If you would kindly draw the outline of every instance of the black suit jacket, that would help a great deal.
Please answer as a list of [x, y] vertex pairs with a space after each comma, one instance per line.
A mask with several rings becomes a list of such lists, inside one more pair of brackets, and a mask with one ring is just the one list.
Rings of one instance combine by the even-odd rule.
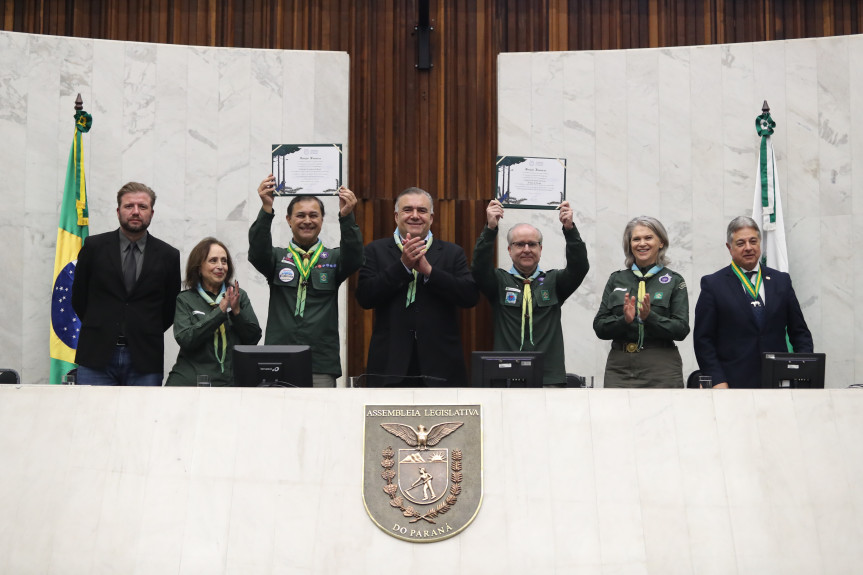
[[118, 338], [124, 326], [133, 368], [140, 373], [164, 372], [164, 333], [173, 323], [177, 295], [180, 290], [180, 273], [179, 250], [148, 234], [140, 275], [131, 293], [127, 293], [124, 285], [120, 249], [119, 230], [87, 237], [79, 254], [73, 282], [72, 305], [82, 324], [76, 355], [76, 363], [95, 369], [104, 369], [110, 361]]
[[[469, 269], [464, 251], [460, 246], [434, 238], [426, 257], [433, 269], [428, 281], [420, 274], [417, 280], [417, 290], [414, 303], [406, 307], [408, 285], [414, 277], [401, 262], [401, 252], [392, 237], [373, 241], [364, 247], [365, 263], [361, 269], [355, 296], [364, 309], [374, 309], [374, 326], [368, 354], [367, 373], [400, 376], [407, 375], [415, 338], [421, 375], [443, 378], [447, 382], [429, 381], [429, 385], [462, 386], [467, 383], [457, 308], [470, 308], [478, 302], [479, 292]], [[369, 385], [383, 384], [382, 380], [369, 377]]]
[[769, 267], [762, 267], [763, 284], [765, 292], [765, 316], [762, 326], [758, 324], [751, 304], [752, 300], [729, 265], [713, 274], [702, 277], [701, 290], [696, 306], [693, 336], [694, 351], [701, 371], [706, 375], [710, 375], [714, 384], [725, 382], [731, 387], [752, 388], [761, 387], [761, 355], [765, 352], [787, 352], [786, 329], [795, 352], [812, 353], [813, 340], [804, 318], [789, 275]]

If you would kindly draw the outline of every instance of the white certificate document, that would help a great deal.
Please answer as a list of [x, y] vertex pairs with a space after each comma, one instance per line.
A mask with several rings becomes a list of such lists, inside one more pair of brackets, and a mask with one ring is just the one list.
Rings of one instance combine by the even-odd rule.
[[508, 208], [555, 209], [566, 197], [565, 191], [566, 179], [566, 159], [512, 156], [498, 156], [496, 163], [496, 185], [495, 198]]
[[276, 180], [275, 196], [306, 195], [337, 195], [342, 181], [342, 144], [312, 144], [308, 145], [286, 144], [272, 144], [272, 172]]

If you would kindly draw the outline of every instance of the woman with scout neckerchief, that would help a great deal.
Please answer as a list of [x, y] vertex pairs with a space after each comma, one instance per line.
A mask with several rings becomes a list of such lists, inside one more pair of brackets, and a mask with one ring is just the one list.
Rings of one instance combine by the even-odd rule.
[[189, 254], [183, 291], [178, 295], [173, 328], [175, 338], [180, 347], [177, 360], [167, 379], [166, 385], [189, 386], [197, 385], [197, 375], [208, 375], [212, 386], [233, 386], [232, 352], [234, 345], [255, 345], [261, 338], [262, 332], [246, 292], [239, 287], [236, 281], [232, 282], [234, 271], [233, 263], [227, 247], [216, 238], [208, 237], [197, 244]]
[[626, 269], [612, 273], [605, 287], [601, 303], [593, 323], [594, 331], [600, 339], [612, 340], [604, 377], [604, 387], [683, 387], [682, 360], [674, 342], [683, 340], [689, 333], [689, 308], [686, 284], [680, 275], [666, 267], [667, 261], [668, 235], [663, 225], [656, 218], [640, 216], [631, 220], [624, 229], [623, 242]]

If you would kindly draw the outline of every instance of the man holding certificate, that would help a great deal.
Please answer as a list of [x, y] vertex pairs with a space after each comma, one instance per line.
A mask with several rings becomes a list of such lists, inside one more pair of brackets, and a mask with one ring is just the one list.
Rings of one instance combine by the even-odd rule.
[[345, 185], [338, 188], [341, 238], [339, 248], [326, 248], [319, 239], [324, 217], [324, 204], [315, 196], [295, 195], [287, 208], [286, 219], [294, 236], [288, 247], [272, 246], [271, 224], [274, 218], [273, 201], [276, 180], [271, 173], [257, 188], [263, 206], [249, 231], [249, 261], [266, 279], [271, 289], [265, 340], [266, 345], [310, 345], [312, 354], [313, 386], [318, 387], [335, 387], [335, 381], [341, 374], [340, 345], [338, 329], [338, 287], [363, 264], [363, 246], [361, 232], [352, 213], [358, 199]]
[[545, 352], [543, 386], [555, 386], [565, 384], [564, 346], [561, 322], [561, 307], [565, 301], [581, 284], [589, 269], [586, 247], [573, 221], [573, 213], [568, 201], [558, 204], [559, 216], [566, 245], [566, 268], [545, 271], [539, 266], [543, 239], [540, 231], [533, 226], [523, 223], [515, 225], [507, 234], [508, 251], [512, 264], [509, 270], [495, 269], [493, 258], [499, 223], [504, 214], [504, 208], [498, 200], [492, 200], [487, 207], [487, 223], [476, 243], [473, 257], [472, 272], [478, 286], [491, 303], [494, 317], [494, 351], [540, 351]]

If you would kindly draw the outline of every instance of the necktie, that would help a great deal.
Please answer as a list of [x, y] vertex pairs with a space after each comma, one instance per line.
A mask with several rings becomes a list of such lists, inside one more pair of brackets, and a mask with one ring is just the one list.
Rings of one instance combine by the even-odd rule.
[[130, 243], [126, 250], [127, 252], [125, 259], [123, 271], [124, 275], [124, 283], [128, 295], [132, 290], [136, 282], [137, 268], [137, 260], [136, 256], [137, 246], [135, 243]]

